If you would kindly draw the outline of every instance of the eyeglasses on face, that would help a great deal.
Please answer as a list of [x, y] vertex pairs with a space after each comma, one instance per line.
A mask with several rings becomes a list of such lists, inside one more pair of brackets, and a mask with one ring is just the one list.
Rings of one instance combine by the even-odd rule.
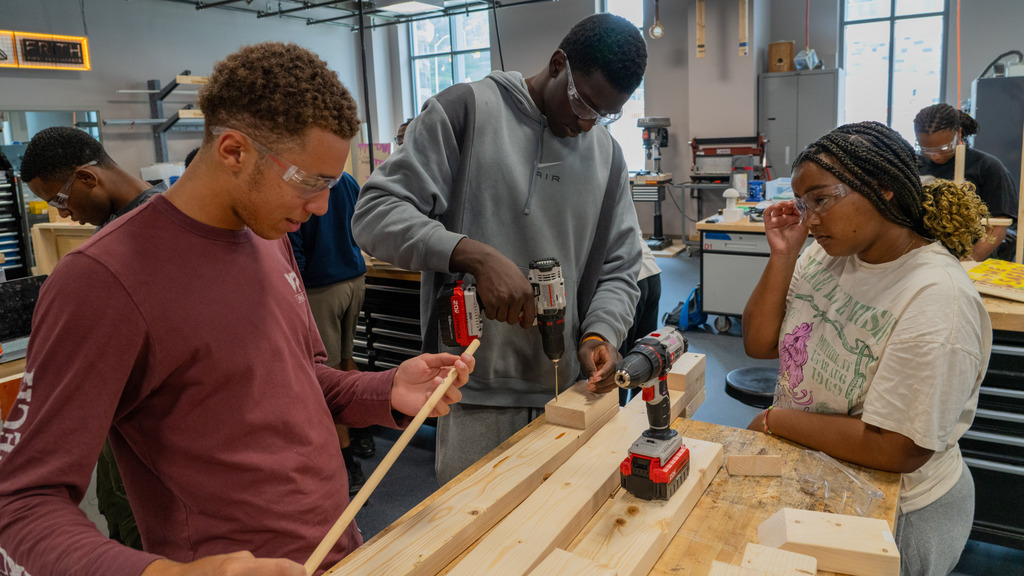
[[214, 126], [210, 131], [216, 135], [220, 135], [230, 130], [240, 134], [248, 140], [255, 150], [269, 159], [271, 167], [281, 175], [282, 179], [295, 185], [300, 196], [304, 198], [310, 198], [335, 185], [340, 180], [340, 176], [336, 178], [330, 178], [313, 175], [282, 159], [268, 148], [264, 146], [251, 137], [237, 129]]
[[838, 184], [833, 186], [812, 191], [805, 194], [801, 197], [794, 198], [794, 205], [801, 217], [801, 222], [805, 222], [811, 213], [820, 217], [833, 207], [840, 200], [849, 194], [849, 189], [843, 184]]
[[97, 165], [98, 161], [94, 160], [75, 168], [72, 172], [70, 176], [57, 194], [52, 198], [46, 201], [47, 204], [59, 210], [68, 210], [67, 204], [69, 197], [68, 193], [75, 180], [78, 171], [87, 167]]
[[571, 70], [567, 56], [565, 57], [566, 67], [566, 71], [568, 78], [568, 94], [570, 105], [573, 111], [581, 120], [590, 121], [594, 121], [598, 125], [608, 125], [616, 121], [622, 117], [624, 111], [620, 110], [617, 113], [606, 115], [600, 113], [594, 110], [580, 95], [575, 86]]
[[951, 141], [941, 146], [929, 147], [923, 146], [918, 143], [916, 147], [918, 153], [922, 155], [931, 157], [948, 155], [955, 152], [956, 147], [960, 142], [959, 134], [956, 134]]

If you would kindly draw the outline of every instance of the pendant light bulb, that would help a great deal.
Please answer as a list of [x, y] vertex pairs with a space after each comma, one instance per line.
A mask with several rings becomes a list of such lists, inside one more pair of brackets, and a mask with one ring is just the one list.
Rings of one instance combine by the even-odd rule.
[[664, 28], [660, 22], [659, 5], [659, 0], [655, 0], [655, 17], [653, 25], [649, 29], [649, 35], [654, 39], [660, 39], [664, 34]]

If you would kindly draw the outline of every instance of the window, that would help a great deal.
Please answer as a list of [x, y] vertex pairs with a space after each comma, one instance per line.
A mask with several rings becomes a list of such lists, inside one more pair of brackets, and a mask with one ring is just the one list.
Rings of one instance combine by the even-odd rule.
[[411, 34], [413, 83], [416, 112], [420, 110], [428, 98], [456, 83], [480, 80], [491, 72], [489, 22], [487, 10], [415, 21], [410, 26]]
[[921, 108], [943, 101], [943, 59], [946, 22], [944, 0], [845, 0], [843, 4], [842, 25], [843, 43], [843, 66], [846, 71], [845, 117], [847, 122], [873, 120], [885, 123], [899, 132], [910, 142], [914, 142], [913, 118]]
[[[637, 127], [637, 120], [645, 115], [645, 84], [641, 83], [623, 108], [623, 115], [619, 120], [609, 126], [610, 134], [616, 139], [623, 151], [628, 170], [634, 172], [644, 170], [646, 160], [641, 137], [642, 129]], [[637, 9], [636, 0], [606, 0], [606, 11], [624, 18], [628, 20], [638, 27], [643, 36], [643, 11]]]

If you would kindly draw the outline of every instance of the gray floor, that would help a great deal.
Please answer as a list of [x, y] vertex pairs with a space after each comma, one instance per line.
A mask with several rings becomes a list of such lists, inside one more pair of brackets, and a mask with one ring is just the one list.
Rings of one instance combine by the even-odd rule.
[[[378, 533], [438, 488], [433, 468], [435, 435], [432, 427], [426, 424], [416, 435], [355, 519], [367, 539]], [[710, 325], [686, 333], [691, 351], [706, 354], [706, 400], [694, 417], [699, 420], [744, 428], [759, 411], [736, 400], [726, 394], [724, 384], [726, 373], [737, 368], [759, 365], [774, 366], [774, 361], [756, 361], [745, 356], [742, 349], [739, 320], [734, 318], [729, 333], [720, 334]], [[953, 575], [969, 576], [1024, 576], [1024, 551], [970, 541]], [[673, 258], [659, 258], [658, 263], [662, 270], [662, 295], [660, 306], [662, 315], [668, 312], [680, 301], [685, 298], [699, 281], [699, 257], [689, 257], [682, 253]], [[378, 450], [373, 458], [360, 461], [368, 477], [400, 435], [397, 431], [373, 428]], [[105, 532], [105, 526], [96, 510], [94, 493], [91, 489], [81, 507]]]

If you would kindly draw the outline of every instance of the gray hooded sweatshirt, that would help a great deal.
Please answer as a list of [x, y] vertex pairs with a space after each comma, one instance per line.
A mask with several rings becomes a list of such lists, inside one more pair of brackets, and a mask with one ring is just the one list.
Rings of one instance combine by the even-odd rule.
[[[548, 129], [546, 120], [531, 98], [521, 73], [498, 71], [479, 82], [456, 85], [431, 98], [407, 129], [404, 143], [371, 176], [362, 189], [352, 221], [356, 242], [369, 254], [404, 268], [421, 271], [421, 323], [424, 351], [461, 352], [440, 342], [435, 301], [444, 283], [472, 277], [450, 273], [450, 256], [463, 236], [486, 243], [516, 263], [526, 277], [531, 260], [554, 256], [561, 263], [567, 296], [565, 352], [559, 364], [559, 384], [564, 390], [581, 375], [576, 353], [580, 338], [591, 331], [603, 335], [617, 348], [631, 325], [639, 292], [636, 282], [642, 259], [636, 215], [628, 190], [628, 173], [621, 150], [605, 128], [597, 127], [574, 138], [557, 138]], [[475, 370], [462, 390], [466, 404], [506, 407], [541, 407], [554, 396], [554, 368], [543, 352], [539, 331], [485, 319]]]

